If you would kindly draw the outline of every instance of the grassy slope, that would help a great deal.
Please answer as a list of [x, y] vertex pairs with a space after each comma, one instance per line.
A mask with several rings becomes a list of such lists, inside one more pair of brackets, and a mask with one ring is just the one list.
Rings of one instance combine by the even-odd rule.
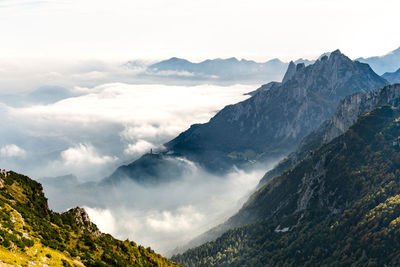
[[7, 177], [0, 173], [0, 265], [4, 263], [23, 266], [41, 263], [51, 266], [154, 266], [176, 266], [176, 264], [157, 254], [149, 248], [142, 247], [129, 240], [123, 241], [116, 240], [110, 235], [100, 233], [95, 225], [88, 221], [77, 220], [79, 208], [73, 209], [63, 214], [59, 214], [49, 210], [41, 185], [27, 177], [13, 172], [8, 172]]

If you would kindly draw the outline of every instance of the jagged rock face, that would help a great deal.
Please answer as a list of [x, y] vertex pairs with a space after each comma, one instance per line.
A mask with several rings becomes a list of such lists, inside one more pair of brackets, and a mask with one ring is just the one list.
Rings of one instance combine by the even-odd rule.
[[394, 85], [390, 85], [383, 88], [367, 92], [360, 92], [346, 97], [340, 104], [335, 113], [326, 126], [324, 126], [323, 142], [328, 142], [346, 131], [350, 126], [354, 124], [360, 115], [364, 113], [369, 112], [379, 106], [386, 105], [390, 105], [395, 107], [399, 106], [400, 90], [400, 84], [396, 84]]
[[101, 233], [100, 231], [94, 223], [92, 223], [88, 215], [84, 209], [79, 207], [78, 207], [71, 209], [61, 215], [64, 216], [72, 216], [75, 224], [78, 228], [80, 228], [81, 232], [84, 232], [86, 230], [90, 233], [94, 235], [92, 236], [98, 237], [102, 234]]
[[396, 107], [400, 107], [400, 84], [396, 84], [385, 86], [384, 88], [368, 91], [362, 91], [348, 96], [341, 101], [335, 113], [330, 119], [326, 121], [318, 128], [303, 139], [298, 148], [272, 170], [267, 173], [260, 181], [259, 187], [267, 182], [271, 178], [296, 165], [299, 161], [312, 155], [312, 151], [316, 149], [324, 143], [330, 142], [331, 140], [347, 131], [357, 120], [361, 114], [371, 111], [377, 107], [384, 105], [390, 105]]
[[[257, 155], [256, 159], [268, 159], [283, 155], [291, 151], [296, 147], [300, 140], [333, 114], [340, 100], [347, 95], [356, 92], [373, 89], [385, 85], [387, 82], [372, 71], [368, 65], [352, 61], [337, 50], [331, 53], [329, 58], [323, 57], [312, 65], [305, 67], [304, 63], [297, 64], [295, 71], [293, 62], [290, 66], [282, 84], [273, 84], [268, 90], [260, 91], [247, 100], [224, 108], [206, 124], [194, 125], [165, 145], [169, 150], [186, 156], [201, 163], [211, 169], [221, 168], [221, 160], [228, 161], [233, 158], [226, 156], [232, 153], [243, 153], [248, 149]], [[209, 152], [219, 157], [218, 162], [210, 161]]]
[[282, 83], [284, 83], [291, 79], [294, 75], [296, 72], [296, 65], [292, 60], [289, 64], [288, 68], [282, 81]]

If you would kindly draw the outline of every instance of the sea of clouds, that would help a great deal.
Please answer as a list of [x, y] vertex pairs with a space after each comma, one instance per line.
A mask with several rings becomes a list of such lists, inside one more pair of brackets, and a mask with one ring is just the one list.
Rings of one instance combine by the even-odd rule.
[[112, 185], [102, 185], [97, 183], [112, 173], [118, 166], [132, 162], [151, 149], [162, 150], [164, 144], [195, 123], [205, 123], [223, 107], [246, 99], [250, 96], [243, 94], [256, 89], [259, 85], [225, 85], [203, 84], [189, 85], [184, 81], [175, 78], [181, 74], [173, 73], [163, 73], [156, 76], [147, 76], [144, 64], [136, 62], [134, 67], [93, 61], [73, 64], [54, 64], [20, 61], [0, 63], [0, 167], [25, 174], [42, 183], [51, 208], [60, 212], [76, 206], [83, 206], [101, 231], [112, 234], [121, 239], [128, 238], [145, 246], [150, 246], [160, 252], [167, 254], [178, 246], [182, 246], [193, 238], [223, 221], [237, 211], [254, 189], [262, 176], [272, 165], [266, 165], [248, 172], [236, 169], [222, 177], [208, 173], [195, 164], [184, 159], [178, 159], [188, 166], [185, 175], [170, 182], [157, 185], [146, 186], [127, 181]]
[[140, 85], [120, 83], [109, 83], [90, 88], [86, 87], [76, 87], [71, 90], [76, 95], [50, 104], [28, 104], [16, 107], [6, 102], [0, 103], [1, 117], [3, 125], [0, 129], [0, 165], [29, 175], [33, 177], [58, 176], [72, 173], [84, 181], [97, 180], [109, 175], [118, 165], [132, 161], [151, 149], [161, 149], [163, 144], [194, 123], [206, 122], [220, 109], [228, 104], [247, 99], [243, 94], [254, 87], [240, 85], [230, 86], [201, 85], [197, 86]]

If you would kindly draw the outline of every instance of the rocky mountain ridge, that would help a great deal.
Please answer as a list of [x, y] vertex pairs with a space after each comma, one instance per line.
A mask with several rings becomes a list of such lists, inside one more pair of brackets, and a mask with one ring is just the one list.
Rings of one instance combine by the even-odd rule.
[[266, 183], [271, 178], [282, 173], [286, 170], [291, 168], [304, 159], [312, 155], [313, 150], [317, 149], [323, 144], [332, 140], [346, 131], [356, 122], [360, 115], [369, 112], [378, 107], [384, 105], [390, 105], [396, 107], [400, 106], [400, 84], [392, 84], [379, 89], [368, 91], [363, 91], [349, 95], [341, 101], [335, 113], [330, 119], [326, 121], [318, 128], [303, 139], [298, 148], [281, 162], [273, 169], [266, 173], [266, 174], [260, 181], [259, 187]]

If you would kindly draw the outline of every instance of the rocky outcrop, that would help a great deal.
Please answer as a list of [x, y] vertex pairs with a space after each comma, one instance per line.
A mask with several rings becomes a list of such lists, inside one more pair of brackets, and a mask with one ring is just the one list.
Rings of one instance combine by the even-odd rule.
[[292, 60], [289, 64], [288, 68], [286, 72], [282, 81], [282, 83], [284, 83], [288, 81], [293, 77], [296, 72], [296, 65]]
[[77, 207], [64, 212], [61, 216], [63, 216], [61, 217], [72, 219], [72, 225], [76, 226], [80, 231], [82, 233], [85, 231], [87, 231], [95, 237], [99, 237], [101, 234], [100, 230], [97, 227], [94, 223], [92, 223], [87, 213], [83, 208]]

